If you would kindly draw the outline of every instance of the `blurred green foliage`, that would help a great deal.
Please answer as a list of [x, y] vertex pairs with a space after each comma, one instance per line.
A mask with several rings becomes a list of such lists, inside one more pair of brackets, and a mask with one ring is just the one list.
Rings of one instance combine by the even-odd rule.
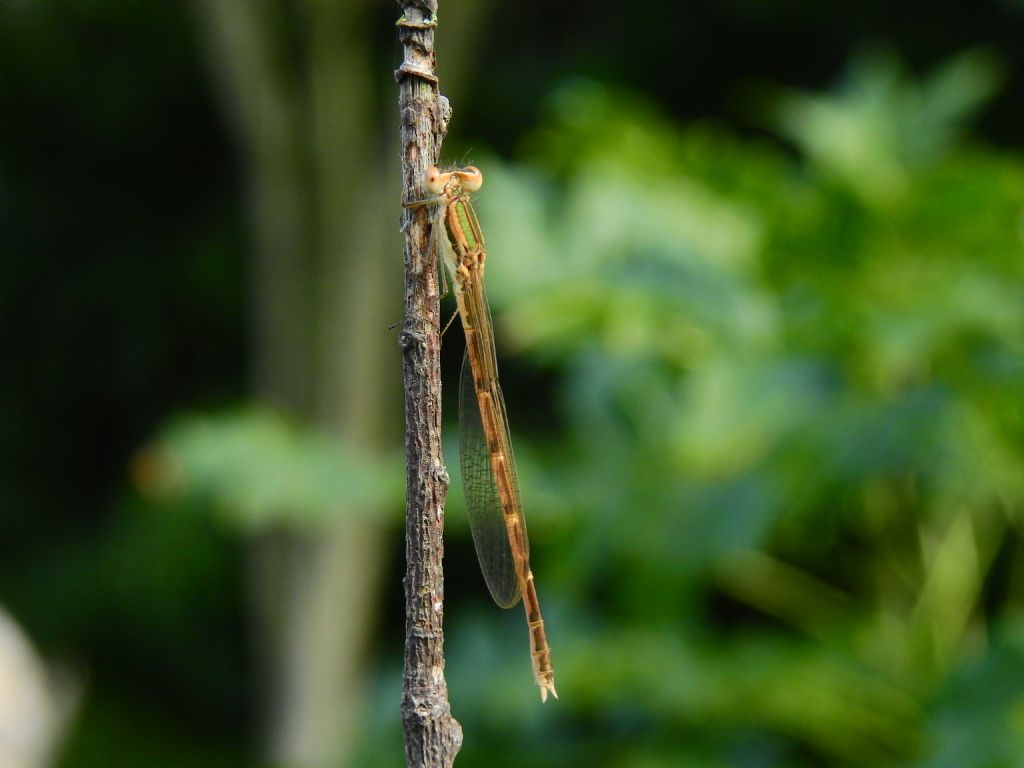
[[[478, 627], [453, 618], [449, 660], [454, 712], [469, 718], [463, 760], [491, 765], [726, 766], [1017, 766], [1024, 744], [1020, 523], [1024, 494], [1024, 162], [964, 138], [963, 128], [993, 90], [997, 70], [983, 51], [961, 55], [921, 81], [909, 78], [892, 56], [874, 51], [854, 63], [843, 86], [827, 96], [791, 94], [781, 98], [776, 127], [789, 144], [739, 138], [716, 124], [679, 129], [638, 98], [588, 82], [574, 82], [555, 95], [549, 121], [530, 138], [520, 166], [481, 158], [487, 179], [479, 204], [489, 247], [488, 280], [506, 359], [515, 350], [557, 379], [552, 431], [517, 431], [525, 401], [512, 408], [537, 574], [545, 603], [562, 699], [536, 716], [523, 657], [485, 645]], [[501, 623], [503, 637], [525, 633]]]
[[140, 489], [156, 497], [171, 497], [191, 504], [208, 505], [228, 523], [246, 533], [256, 533], [274, 526], [301, 528], [321, 526], [346, 515], [359, 515], [370, 509], [396, 508], [401, 502], [402, 478], [401, 461], [397, 456], [390, 461], [368, 457], [330, 437], [313, 432], [266, 408], [253, 407], [214, 416], [193, 415], [175, 420], [152, 447], [141, 451], [135, 462], [135, 478]]
[[[489, 246], [488, 279], [505, 358], [542, 369], [555, 383], [549, 400], [516, 398], [511, 417], [562, 699], [540, 710], [529, 677], [522, 617], [483, 605], [449, 616], [448, 656], [453, 708], [467, 730], [462, 762], [488, 765], [721, 766], [1006, 767], [1017, 765], [1024, 745], [1024, 623], [1020, 614], [1024, 469], [1024, 161], [966, 139], [964, 128], [996, 87], [998, 69], [983, 50], [961, 55], [921, 80], [910, 78], [893, 55], [874, 50], [855, 60], [843, 84], [828, 96], [789, 92], [780, 96], [773, 129], [789, 143], [741, 138], [716, 124], [679, 128], [638, 97], [582, 80], [562, 87], [516, 166], [482, 157], [487, 180], [479, 203]], [[354, 509], [391, 500], [399, 474], [259, 411], [177, 423], [142, 467], [182, 491], [211, 499], [245, 528], [316, 522], [334, 514], [337, 497]], [[389, 661], [362, 765], [398, 765], [397, 730], [397, 655]]]
[[[479, 207], [491, 254], [487, 270], [537, 572], [562, 698], [541, 708], [530, 679], [522, 614], [494, 608], [474, 567], [455, 476], [449, 508], [448, 669], [453, 709], [467, 732], [460, 765], [996, 768], [1019, 765], [1024, 749], [1024, 642], [1021, 514], [1024, 495], [1024, 159], [974, 139], [968, 129], [1002, 80], [992, 52], [974, 49], [916, 78], [890, 52], [874, 49], [857, 58], [831, 93], [772, 92], [772, 122], [742, 136], [719, 122], [679, 124], [634, 93], [579, 79], [558, 91], [514, 164], [477, 155], [486, 177]], [[175, 409], [237, 401], [244, 390], [244, 218], [227, 130], [213, 114], [188, 17], [167, 5], [0, 1], [0, 208], [4, 326], [9, 334], [1, 597], [48, 655], [68, 656], [85, 690], [64, 765], [246, 765], [245, 733], [254, 723], [243, 540], [277, 526], [313, 528], [332, 516], [393, 504], [393, 583], [398, 584], [400, 473], [392, 459], [376, 461], [259, 408], [160, 422]], [[458, 101], [449, 144], [472, 133], [507, 152], [555, 76], [574, 68], [649, 87], [675, 116], [727, 112], [728, 87], [753, 72], [791, 82], [816, 82], [839, 61], [850, 39], [876, 33], [883, 16], [917, 64], [976, 36], [1002, 41], [1005, 56], [1019, 58], [1019, 0], [974, 27], [978, 7], [736, 3], [689, 7], [686, 25], [655, 2], [626, 15], [503, 5], [476, 53], [483, 86]], [[400, 601], [395, 587], [378, 643], [379, 683], [360, 765], [401, 765], [398, 713]], [[1019, 141], [1020, 96], [1012, 81], [988, 135]], [[133, 464], [142, 490], [175, 492], [160, 506], [121, 487], [126, 456], [151, 434], [157, 439]], [[375, 45], [376, 71], [391, 73], [393, 8]], [[453, 329], [444, 354], [457, 367], [460, 349]]]

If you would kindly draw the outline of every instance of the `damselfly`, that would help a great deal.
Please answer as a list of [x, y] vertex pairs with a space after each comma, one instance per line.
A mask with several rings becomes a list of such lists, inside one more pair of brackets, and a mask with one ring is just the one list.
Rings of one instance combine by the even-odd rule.
[[508, 609], [523, 600], [529, 630], [533, 672], [543, 702], [549, 692], [556, 697], [551, 656], [529, 560], [529, 544], [508, 427], [505, 405], [499, 383], [491, 316], [483, 281], [486, 253], [483, 234], [469, 195], [482, 186], [482, 174], [475, 166], [444, 173], [431, 166], [423, 182], [429, 198], [405, 204], [405, 207], [436, 205], [431, 242], [433, 251], [450, 275], [466, 339], [460, 386], [460, 461], [466, 505], [478, 559], [490, 593], [497, 604]]

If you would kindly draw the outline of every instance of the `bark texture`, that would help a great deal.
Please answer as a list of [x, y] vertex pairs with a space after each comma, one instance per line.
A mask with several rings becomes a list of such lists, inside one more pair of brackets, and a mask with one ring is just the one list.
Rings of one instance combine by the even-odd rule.
[[[405, 316], [400, 341], [403, 352], [403, 375], [405, 391], [407, 484], [406, 521], [406, 630], [402, 710], [407, 765], [411, 768], [436, 768], [451, 766], [462, 743], [462, 729], [451, 715], [444, 675], [443, 640], [443, 527], [444, 505], [449, 482], [441, 450], [441, 410], [439, 302], [436, 272], [429, 246], [430, 226], [428, 207], [408, 209], [403, 214], [405, 282]], [[437, 16], [437, 0], [402, 0], [398, 30], [404, 58], [398, 72], [402, 154], [403, 199], [410, 202], [423, 196], [422, 180], [428, 167], [437, 161], [450, 113], [446, 99], [439, 95], [434, 68], [434, 27]]]

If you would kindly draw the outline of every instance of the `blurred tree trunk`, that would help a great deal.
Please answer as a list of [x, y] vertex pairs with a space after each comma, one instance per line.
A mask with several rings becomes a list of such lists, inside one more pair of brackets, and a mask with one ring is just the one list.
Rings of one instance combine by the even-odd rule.
[[[396, 349], [386, 327], [399, 317], [397, 242], [389, 255], [384, 234], [396, 230], [382, 203], [386, 173], [375, 167], [367, 53], [363, 44], [365, 2], [310, 1], [291, 13], [271, 2], [255, 0], [203, 0], [196, 4], [207, 31], [210, 53], [238, 140], [246, 155], [252, 224], [252, 348], [254, 391], [262, 399], [322, 426], [367, 451], [378, 451], [395, 435], [400, 405]], [[372, 629], [385, 527], [340, 507], [333, 528], [313, 532], [276, 531], [253, 542], [251, 557], [253, 628], [268, 759], [282, 764], [314, 767], [345, 764], [355, 743], [361, 704], [367, 699], [369, 681], [363, 676], [366, 641]], [[391, 395], [378, 382], [395, 381]]]
[[[397, 336], [387, 328], [401, 318], [401, 247], [398, 232], [398, 143], [392, 115], [379, 115], [372, 85], [382, 79], [371, 70], [369, 0], [196, 0], [194, 5], [225, 112], [244, 156], [251, 221], [251, 265], [253, 390], [259, 398], [337, 434], [350, 445], [371, 453], [398, 445], [402, 406]], [[252, 542], [250, 575], [255, 653], [267, 757], [277, 763], [306, 768], [346, 765], [356, 745], [361, 710], [370, 693], [365, 661], [374, 621], [386, 528], [363, 510], [357, 516], [340, 507], [333, 528], [311, 532], [279, 530]], [[455, 50], [472, 43], [472, 27], [484, 4], [474, 0], [449, 35]]]

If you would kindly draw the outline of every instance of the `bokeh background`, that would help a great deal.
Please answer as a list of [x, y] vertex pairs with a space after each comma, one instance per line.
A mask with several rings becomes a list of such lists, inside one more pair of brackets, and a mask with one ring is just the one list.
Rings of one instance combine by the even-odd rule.
[[[1024, 764], [1024, 18], [1022, 2], [591, 2], [442, 3], [437, 42], [439, 75], [455, 111], [443, 157], [484, 169], [479, 208], [490, 248], [488, 280], [538, 579], [562, 698], [540, 706], [530, 674], [523, 616], [492, 605], [474, 559], [450, 440], [446, 567], [447, 674], [453, 711], [466, 730], [460, 765], [728, 768], [1009, 768]], [[196, 0], [187, 4], [119, 0], [0, 0], [0, 766], [402, 766], [399, 714], [403, 610], [401, 388], [396, 324], [401, 318], [395, 4], [365, 0]], [[457, 323], [445, 338], [446, 432], [452, 435], [462, 339]]]

